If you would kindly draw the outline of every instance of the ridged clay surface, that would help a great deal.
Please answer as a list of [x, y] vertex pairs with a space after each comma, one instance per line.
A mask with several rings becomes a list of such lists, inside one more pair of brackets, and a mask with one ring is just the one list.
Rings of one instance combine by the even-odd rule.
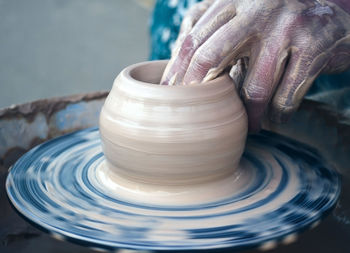
[[223, 75], [212, 81], [200, 84], [171, 86], [159, 85], [160, 79], [167, 61], [142, 62], [131, 66], [123, 70], [116, 79], [103, 107], [100, 116], [100, 132], [103, 150], [106, 157], [109, 169], [120, 177], [133, 181], [149, 184], [168, 185], [189, 185], [221, 179], [233, 174], [238, 165], [245, 146], [247, 131], [247, 118], [245, 110], [232, 81], [228, 75]]

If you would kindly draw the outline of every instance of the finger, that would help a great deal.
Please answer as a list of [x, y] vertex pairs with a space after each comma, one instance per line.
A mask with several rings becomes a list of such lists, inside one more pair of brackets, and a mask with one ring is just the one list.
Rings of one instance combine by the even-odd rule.
[[232, 1], [217, 1], [212, 4], [207, 11], [199, 20], [195, 25], [191, 31], [186, 37], [180, 47], [177, 54], [172, 57], [167, 66], [164, 72], [161, 80], [161, 84], [166, 84], [170, 85], [177, 84], [181, 83], [184, 75], [193, 56], [196, 51], [213, 33], [230, 20], [234, 17], [235, 13], [234, 4], [233, 6]]
[[207, 10], [212, 4], [215, 0], [205, 0], [203, 1], [198, 3], [192, 6], [187, 12], [181, 23], [179, 34], [177, 39], [174, 44], [174, 46], [172, 49], [172, 55], [173, 55], [177, 54], [179, 49], [185, 38], [190, 32], [194, 26], [200, 18]]
[[195, 53], [192, 58], [184, 77], [183, 82], [184, 84], [199, 83], [203, 81], [208, 81], [213, 79], [221, 73], [226, 67], [231, 65], [245, 53], [248, 51], [248, 45], [253, 39], [253, 29], [248, 29], [249, 25], [248, 18], [242, 15], [236, 17], [218, 29]]
[[297, 109], [305, 95], [318, 75], [320, 74], [322, 70], [326, 65], [328, 57], [327, 57], [326, 53], [322, 53], [316, 56], [306, 50], [298, 50], [294, 49], [294, 52], [292, 49], [292, 54], [282, 80], [275, 94], [271, 104], [270, 115], [271, 120], [281, 123], [282, 122], [286, 122]]
[[236, 86], [237, 90], [239, 90], [242, 88], [243, 84], [245, 78], [249, 63], [249, 59], [248, 57], [244, 57], [240, 59], [239, 59], [235, 65], [233, 65], [231, 69], [229, 74], [231, 78]]
[[249, 131], [252, 132], [256, 132], [260, 130], [263, 117], [266, 109], [278, 84], [283, 72], [284, 72], [286, 62], [288, 58], [288, 52], [287, 48], [288, 44], [287, 40], [280, 39], [280, 43], [276, 43], [276, 39], [270, 39], [265, 43], [261, 44], [259, 47], [254, 49], [251, 60], [250, 59], [251, 64], [248, 68], [248, 71], [241, 92], [242, 97], [247, 111]]

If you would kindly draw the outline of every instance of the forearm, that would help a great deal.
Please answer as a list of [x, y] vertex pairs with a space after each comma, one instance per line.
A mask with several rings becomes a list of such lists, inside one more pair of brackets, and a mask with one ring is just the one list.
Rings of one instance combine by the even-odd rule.
[[349, 14], [350, 14], [350, 0], [328, 0], [328, 2], [331, 2], [337, 5]]

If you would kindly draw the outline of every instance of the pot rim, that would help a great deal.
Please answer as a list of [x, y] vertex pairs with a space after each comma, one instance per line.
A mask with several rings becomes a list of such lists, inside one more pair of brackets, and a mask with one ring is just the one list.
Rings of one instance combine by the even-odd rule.
[[[145, 61], [131, 65], [122, 70], [120, 74], [120, 77], [125, 79], [130, 80], [136, 85], [144, 86], [152, 88], [159, 87], [159, 89], [200, 89], [203, 87], [205, 87], [222, 84], [224, 79], [228, 79], [231, 80], [233, 86], [235, 87], [233, 80], [229, 77], [229, 73], [223, 73], [214, 79], [206, 82], [200, 83], [191, 84], [183, 85], [161, 85], [157, 83], [147, 82], [134, 78], [134, 73], [133, 72], [137, 70], [139, 68], [143, 68], [148, 65], [153, 64], [157, 64], [164, 68], [165, 70], [166, 64], [169, 60], [156, 60], [154, 61]], [[159, 81], [163, 72], [163, 71], [160, 72]], [[116, 82], [118, 78], [119, 77], [117, 77], [114, 82]]]

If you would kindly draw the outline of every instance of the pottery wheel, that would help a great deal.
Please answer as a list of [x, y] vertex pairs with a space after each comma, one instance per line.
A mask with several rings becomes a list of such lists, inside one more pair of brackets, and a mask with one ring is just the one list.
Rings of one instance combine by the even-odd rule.
[[[7, 180], [7, 192], [11, 202], [23, 217], [58, 238], [70, 240], [87, 246], [112, 250], [120, 248], [155, 250], [192, 250], [226, 248], [237, 250], [256, 247], [268, 249], [279, 243], [287, 243], [295, 240], [297, 233], [314, 226], [331, 211], [335, 205], [340, 193], [340, 177], [315, 150], [305, 145], [275, 134], [265, 132], [249, 137], [244, 155], [236, 174], [216, 185], [196, 186], [187, 193], [178, 189], [159, 191], [146, 190], [126, 187], [127, 183], [109, 177], [101, 147], [98, 129], [93, 128], [80, 131], [54, 139], [36, 147], [20, 158], [10, 171]], [[190, 196], [183, 204], [179, 204], [182, 196]], [[163, 203], [158, 199], [168, 199]], [[230, 186], [235, 191], [229, 192]], [[212, 197], [221, 196], [216, 199]]]

